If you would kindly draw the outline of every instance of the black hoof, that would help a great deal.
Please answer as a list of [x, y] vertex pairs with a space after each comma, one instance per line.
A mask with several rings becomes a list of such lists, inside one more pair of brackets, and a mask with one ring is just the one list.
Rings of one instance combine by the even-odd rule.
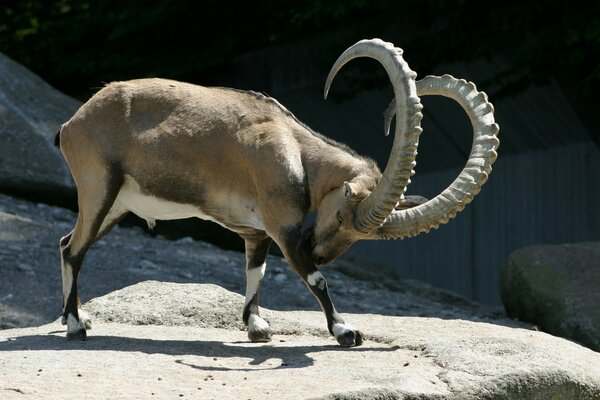
[[272, 338], [272, 334], [271, 329], [267, 328], [265, 329], [257, 329], [250, 331], [248, 331], [248, 337], [250, 341], [255, 342], [270, 342]]
[[349, 347], [358, 346], [362, 345], [363, 341], [363, 336], [361, 332], [357, 330], [356, 331], [348, 330], [341, 335], [336, 338], [339, 344], [343, 347]]
[[87, 338], [87, 333], [85, 329], [79, 329], [79, 330], [72, 332], [67, 332], [67, 339], [70, 340], [78, 340], [85, 341]]

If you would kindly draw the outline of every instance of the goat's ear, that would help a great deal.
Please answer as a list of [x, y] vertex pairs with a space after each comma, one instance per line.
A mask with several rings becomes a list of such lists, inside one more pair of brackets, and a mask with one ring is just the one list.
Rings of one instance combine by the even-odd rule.
[[345, 181], [342, 186], [342, 190], [345, 198], [348, 199], [355, 195], [356, 193], [352, 186], [349, 182]]
[[361, 200], [367, 197], [369, 194], [360, 183], [354, 182], [347, 182], [347, 181], [343, 183], [342, 188], [343, 194], [345, 199], [350, 200]]

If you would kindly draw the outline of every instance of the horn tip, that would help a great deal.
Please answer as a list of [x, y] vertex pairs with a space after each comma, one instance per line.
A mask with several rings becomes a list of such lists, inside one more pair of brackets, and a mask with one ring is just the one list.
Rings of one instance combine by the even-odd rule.
[[323, 96], [324, 100], [327, 100], [328, 96], [328, 95], [332, 81], [331, 76], [329, 76], [326, 82], [324, 89]]

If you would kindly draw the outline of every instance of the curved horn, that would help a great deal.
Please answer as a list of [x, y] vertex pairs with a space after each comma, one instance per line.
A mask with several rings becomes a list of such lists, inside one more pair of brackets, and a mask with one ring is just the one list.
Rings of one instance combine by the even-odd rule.
[[419, 125], [422, 118], [420, 101], [418, 97], [415, 82], [416, 73], [412, 71], [402, 57], [402, 50], [379, 39], [361, 40], [346, 50], [338, 59], [333, 66], [328, 76], [323, 94], [326, 99], [331, 84], [338, 71], [349, 61], [358, 57], [370, 57], [380, 62], [385, 69], [392, 84], [397, 105], [395, 112], [397, 119], [395, 135], [393, 144], [388, 162], [379, 183], [370, 195], [358, 205], [354, 220], [354, 228], [361, 233], [369, 233], [380, 227], [384, 220], [390, 215], [414, 173], [414, 169], [419, 136], [422, 130]]
[[[499, 126], [495, 123], [493, 114], [494, 109], [484, 92], [478, 92], [473, 83], [457, 79], [449, 75], [445, 75], [441, 77], [428, 76], [417, 82], [417, 92], [419, 96], [436, 95], [442, 95], [453, 99], [459, 103], [469, 116], [473, 127], [473, 142], [469, 158], [464, 168], [451, 185], [434, 198], [416, 207], [399, 211], [395, 211], [385, 220], [383, 225], [367, 238], [376, 239], [400, 239], [406, 237], [415, 236], [423, 232], [428, 232], [447, 222], [466, 207], [479, 192], [491, 172], [493, 164], [497, 156]], [[393, 110], [387, 109], [385, 122], [388, 127], [393, 115]]]
[[390, 103], [384, 113], [384, 136], [388, 136], [391, 127], [391, 123], [396, 113], [396, 102], [394, 97]]

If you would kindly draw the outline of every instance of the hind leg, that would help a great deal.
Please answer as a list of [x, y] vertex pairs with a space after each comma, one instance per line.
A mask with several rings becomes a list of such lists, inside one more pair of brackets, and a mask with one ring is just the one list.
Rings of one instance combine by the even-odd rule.
[[119, 180], [114, 176], [86, 180], [90, 185], [78, 185], [79, 213], [75, 227], [71, 233], [60, 240], [61, 263], [63, 286], [63, 312], [62, 319], [67, 325], [67, 337], [71, 339], [79, 338], [85, 340], [87, 336], [86, 330], [92, 326], [88, 316], [80, 310], [80, 304], [77, 281], [85, 254], [90, 245], [118, 221], [126, 213], [117, 207], [113, 208], [114, 203], [121, 185]]
[[[60, 247], [63, 288], [63, 302], [62, 307], [63, 311], [62, 322], [63, 326], [67, 324], [67, 317], [64, 313], [65, 307], [66, 306], [65, 302], [68, 297], [72, 283], [72, 278], [65, 265], [63, 258], [63, 254], [67, 245], [72, 237], [73, 231], [72, 231], [60, 240]], [[98, 233], [94, 240], [94, 242], [100, 239], [105, 235], [120, 221], [127, 215], [128, 211], [125, 207], [120, 206], [118, 203], [114, 203], [104, 220]], [[84, 325], [87, 330], [92, 329], [91, 320], [88, 314], [81, 309], [79, 297], [77, 299], [79, 321]]]

